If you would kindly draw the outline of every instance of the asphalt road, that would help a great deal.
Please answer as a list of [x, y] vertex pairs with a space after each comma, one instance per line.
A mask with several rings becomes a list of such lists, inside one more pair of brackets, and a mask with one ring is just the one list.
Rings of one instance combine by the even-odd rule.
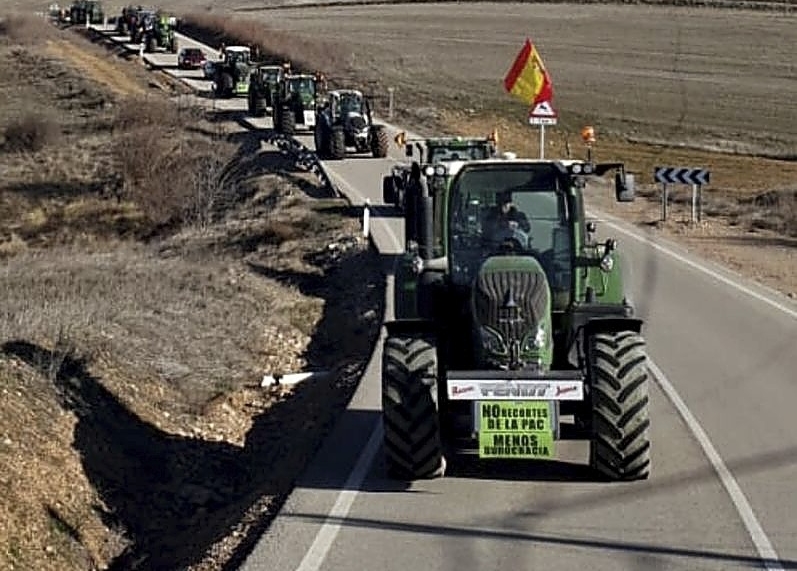
[[[599, 213], [601, 234], [617, 236], [633, 267], [630, 286], [637, 308], [646, 321], [645, 335], [656, 383], [651, 387], [652, 449], [653, 472], [649, 481], [629, 484], [606, 484], [589, 481], [586, 443], [559, 443], [560, 462], [518, 465], [461, 466], [446, 478], [403, 486], [384, 478], [381, 460], [379, 347], [350, 406], [271, 526], [243, 566], [244, 570], [423, 569], [435, 570], [524, 569], [659, 570], [735, 569], [764, 568], [761, 557], [769, 557], [769, 569], [797, 569], [797, 471], [797, 418], [792, 412], [797, 393], [797, 305], [657, 239], [656, 243], [616, 219]], [[325, 164], [330, 175], [354, 203], [381, 203], [380, 179], [399, 154], [387, 159], [353, 158]], [[373, 234], [389, 274], [392, 254], [401, 250], [401, 223], [384, 209], [373, 209]], [[173, 71], [174, 55], [154, 55], [151, 61], [207, 90], [198, 73]], [[217, 102], [217, 108], [245, 109], [245, 99]], [[310, 136], [299, 138], [312, 149]], [[268, 128], [265, 119], [254, 126]]]

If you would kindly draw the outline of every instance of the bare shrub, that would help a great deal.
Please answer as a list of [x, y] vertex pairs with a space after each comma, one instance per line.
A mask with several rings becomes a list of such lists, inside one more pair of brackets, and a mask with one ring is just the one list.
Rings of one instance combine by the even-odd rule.
[[234, 151], [233, 146], [222, 139], [213, 141], [189, 135], [188, 131], [197, 115], [196, 109], [180, 107], [168, 101], [133, 98], [122, 103], [115, 121], [117, 133], [113, 149], [123, 181], [123, 194], [137, 204], [148, 219], [157, 226], [168, 226], [186, 224], [205, 226], [230, 202], [236, 191], [236, 182], [229, 174]]
[[4, 128], [3, 132], [5, 140], [4, 149], [11, 152], [36, 152], [53, 143], [57, 140], [61, 133], [60, 127], [54, 119], [48, 116], [27, 112], [20, 118], [12, 121]]
[[48, 23], [45, 19], [28, 14], [11, 14], [4, 17], [0, 18], [0, 37], [8, 43], [22, 45], [37, 45], [43, 43], [46, 39], [54, 37], [58, 32], [54, 26]]

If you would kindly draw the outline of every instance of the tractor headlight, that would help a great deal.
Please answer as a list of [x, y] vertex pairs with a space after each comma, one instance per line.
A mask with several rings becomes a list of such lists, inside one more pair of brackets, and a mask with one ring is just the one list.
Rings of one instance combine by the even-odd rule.
[[445, 176], [447, 173], [447, 169], [445, 165], [441, 164], [437, 164], [434, 168], [434, 174], [437, 176]]
[[489, 353], [496, 355], [508, 355], [508, 350], [506, 345], [497, 332], [485, 327], [481, 327], [480, 330], [482, 344]]
[[538, 324], [536, 331], [533, 335], [529, 334], [526, 338], [522, 348], [523, 353], [542, 349], [545, 345], [547, 336], [545, 329], [542, 324]]
[[600, 268], [605, 272], [609, 272], [613, 269], [614, 263], [614, 259], [609, 255], [604, 255], [601, 259], [600, 264]]
[[571, 166], [571, 173], [577, 175], [581, 173], [582, 169], [580, 164], [576, 163]]
[[431, 177], [435, 174], [435, 170], [434, 166], [430, 164], [431, 165], [426, 165], [423, 170], [423, 174], [427, 177]]

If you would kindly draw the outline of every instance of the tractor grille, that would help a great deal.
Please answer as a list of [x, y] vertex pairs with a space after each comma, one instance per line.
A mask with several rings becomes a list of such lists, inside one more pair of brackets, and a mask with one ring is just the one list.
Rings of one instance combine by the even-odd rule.
[[366, 120], [361, 116], [358, 115], [350, 117], [350, 122], [351, 128], [355, 130], [360, 131], [366, 127]]
[[532, 271], [482, 271], [476, 280], [474, 293], [475, 315], [478, 322], [499, 332], [506, 342], [513, 340], [520, 341], [524, 334], [528, 332], [542, 319], [548, 305], [549, 291], [544, 273]]

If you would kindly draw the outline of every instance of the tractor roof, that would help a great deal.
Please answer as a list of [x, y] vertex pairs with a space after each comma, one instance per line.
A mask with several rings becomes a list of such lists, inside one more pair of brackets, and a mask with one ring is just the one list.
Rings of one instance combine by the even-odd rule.
[[225, 51], [230, 52], [236, 52], [241, 53], [246, 52], [250, 52], [251, 50], [249, 47], [245, 46], [229, 46], [225, 48]]
[[471, 145], [492, 142], [489, 138], [485, 137], [434, 137], [436, 138], [425, 139], [423, 142], [428, 146], [466, 147]]
[[517, 158], [514, 153], [506, 153], [502, 156], [486, 159], [482, 159], [463, 161], [453, 161], [446, 163], [449, 175], [456, 175], [466, 164], [469, 169], [477, 169], [481, 166], [501, 165], [526, 166], [545, 164], [556, 166], [560, 170], [564, 172], [571, 172], [572, 165], [589, 165], [590, 169], [585, 169], [580, 173], [573, 172], [573, 174], [582, 174], [586, 175], [599, 174], [595, 172], [595, 164], [586, 161], [574, 159], [541, 159]]
[[328, 91], [330, 94], [347, 95], [354, 95], [362, 97], [362, 93], [360, 90], [352, 89], [337, 89]]

